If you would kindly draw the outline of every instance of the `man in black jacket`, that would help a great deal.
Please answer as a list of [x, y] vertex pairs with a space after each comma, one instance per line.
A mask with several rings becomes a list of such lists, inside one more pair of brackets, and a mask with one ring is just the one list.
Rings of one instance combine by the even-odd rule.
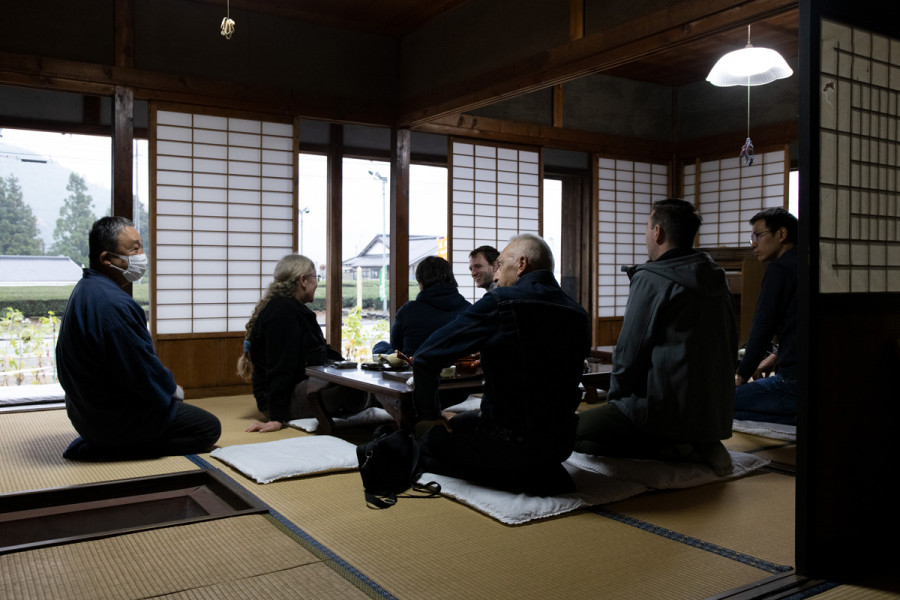
[[[797, 218], [783, 208], [769, 208], [758, 213], [750, 221], [753, 228], [750, 239], [754, 254], [762, 262], [769, 263], [763, 279], [749, 338], [735, 378], [735, 419], [791, 424], [796, 424], [797, 401], [796, 368], [798, 260], [795, 244], [798, 228]], [[777, 351], [769, 353], [774, 338], [777, 339]], [[774, 375], [767, 377], [762, 376], [777, 371]]]
[[627, 270], [631, 281], [623, 325], [614, 353], [608, 404], [581, 413], [575, 450], [596, 455], [709, 463], [720, 475], [730, 471], [731, 459], [720, 440], [731, 436], [733, 408], [733, 373], [737, 343], [736, 328], [730, 291], [724, 273], [707, 254], [691, 247], [702, 220], [692, 204], [676, 198], [655, 202], [647, 223], [646, 242], [650, 261]]
[[[497, 259], [495, 277], [498, 286], [429, 337], [414, 356], [416, 431], [426, 430], [421, 439], [420, 470], [447, 475], [506, 490], [537, 495], [553, 495], [575, 490], [573, 481], [561, 463], [569, 457], [574, 441], [577, 408], [581, 397], [579, 385], [590, 346], [589, 319], [585, 310], [562, 291], [553, 274], [554, 260], [547, 242], [530, 233], [514, 237]], [[484, 392], [479, 410], [452, 417], [442, 413], [438, 389], [442, 369], [475, 352], [480, 352], [484, 376]]]

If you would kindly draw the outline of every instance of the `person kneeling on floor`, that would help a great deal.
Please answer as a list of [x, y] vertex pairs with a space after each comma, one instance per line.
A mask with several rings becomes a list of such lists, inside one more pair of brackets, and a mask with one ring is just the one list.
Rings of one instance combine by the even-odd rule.
[[80, 460], [110, 460], [193, 454], [210, 450], [221, 434], [221, 423], [212, 413], [183, 402], [183, 392], [170, 371], [160, 361], [153, 346], [144, 310], [123, 288], [140, 279], [148, 266], [140, 235], [131, 221], [122, 217], [104, 217], [94, 223], [89, 235], [89, 264], [70, 296], [61, 324], [56, 351], [59, 380], [64, 390], [68, 417], [80, 435], [63, 454], [64, 458]]

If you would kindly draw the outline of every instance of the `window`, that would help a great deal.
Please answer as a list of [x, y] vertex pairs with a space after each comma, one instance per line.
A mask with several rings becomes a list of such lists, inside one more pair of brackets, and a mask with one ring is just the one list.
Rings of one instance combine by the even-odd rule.
[[160, 334], [242, 331], [253, 309], [270, 282], [277, 260], [294, 250], [296, 211], [293, 189], [293, 128], [292, 124], [154, 109], [155, 121], [157, 255], [156, 260], [156, 331]]
[[482, 245], [490, 245], [501, 251], [511, 237], [521, 233], [541, 234], [541, 155], [539, 149], [524, 147], [504, 147], [453, 140], [451, 144], [451, 229], [452, 264], [462, 295], [471, 301], [477, 300], [484, 293], [474, 287], [468, 272], [469, 252]]

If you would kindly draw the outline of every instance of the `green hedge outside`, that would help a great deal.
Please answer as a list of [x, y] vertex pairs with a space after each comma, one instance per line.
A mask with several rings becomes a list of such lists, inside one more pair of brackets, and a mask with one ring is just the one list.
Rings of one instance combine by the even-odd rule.
[[[51, 310], [56, 316], [62, 316], [73, 286], [25, 286], [21, 287], [0, 287], [0, 310], [11, 307], [30, 317], [46, 316]], [[381, 310], [383, 301], [379, 298], [379, 284], [377, 280], [363, 280], [363, 310]], [[357, 298], [356, 282], [352, 280], [344, 280], [342, 287], [342, 307], [350, 309], [356, 306]], [[136, 301], [147, 310], [149, 303], [149, 284], [133, 285], [133, 294]], [[323, 281], [319, 285], [313, 302], [309, 305], [312, 310], [325, 311], [325, 286]], [[418, 293], [418, 285], [411, 281], [409, 289], [409, 298], [414, 299]]]
[[[68, 286], [40, 286], [0, 287], [0, 311], [10, 306], [27, 317], [47, 316], [51, 310], [56, 316], [62, 316], [74, 285]], [[145, 284], [133, 285], [133, 294], [138, 303], [147, 310], [149, 303], [149, 285]]]
[[[383, 303], [379, 295], [379, 282], [375, 280], [363, 280], [362, 291], [362, 309], [367, 310], [381, 310]], [[357, 300], [357, 284], [355, 280], [343, 280], [342, 285], [342, 308], [348, 309], [356, 306]], [[323, 280], [316, 291], [315, 300], [308, 306], [315, 311], [325, 311], [325, 298], [326, 292]], [[410, 281], [409, 292], [409, 298], [414, 300], [418, 292], [418, 284]], [[389, 296], [387, 302], [391, 302]]]

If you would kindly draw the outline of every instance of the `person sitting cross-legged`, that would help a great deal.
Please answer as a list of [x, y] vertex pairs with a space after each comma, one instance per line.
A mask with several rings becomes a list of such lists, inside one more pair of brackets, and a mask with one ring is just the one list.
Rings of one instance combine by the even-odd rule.
[[[496, 488], [536, 495], [552, 495], [572, 491], [575, 485], [561, 463], [569, 457], [575, 440], [576, 412], [581, 396], [579, 385], [590, 346], [589, 320], [585, 310], [562, 291], [553, 274], [553, 256], [545, 241], [535, 235], [525, 234], [515, 237], [497, 258], [495, 280], [498, 284], [474, 304], [428, 338], [413, 357], [414, 399], [421, 449], [419, 470], [460, 478]], [[466, 412], [452, 417], [442, 413], [438, 387], [442, 368], [479, 351], [484, 377], [484, 390], [479, 411]]]
[[731, 436], [734, 395], [733, 376], [737, 344], [736, 326], [730, 291], [723, 271], [707, 254], [691, 247], [702, 220], [692, 204], [676, 198], [654, 202], [646, 230], [646, 241], [650, 262], [629, 269], [630, 287], [622, 329], [615, 348], [607, 403], [580, 413], [575, 449], [580, 452], [604, 456], [708, 463], [721, 476], [731, 471], [731, 458], [720, 441]]

